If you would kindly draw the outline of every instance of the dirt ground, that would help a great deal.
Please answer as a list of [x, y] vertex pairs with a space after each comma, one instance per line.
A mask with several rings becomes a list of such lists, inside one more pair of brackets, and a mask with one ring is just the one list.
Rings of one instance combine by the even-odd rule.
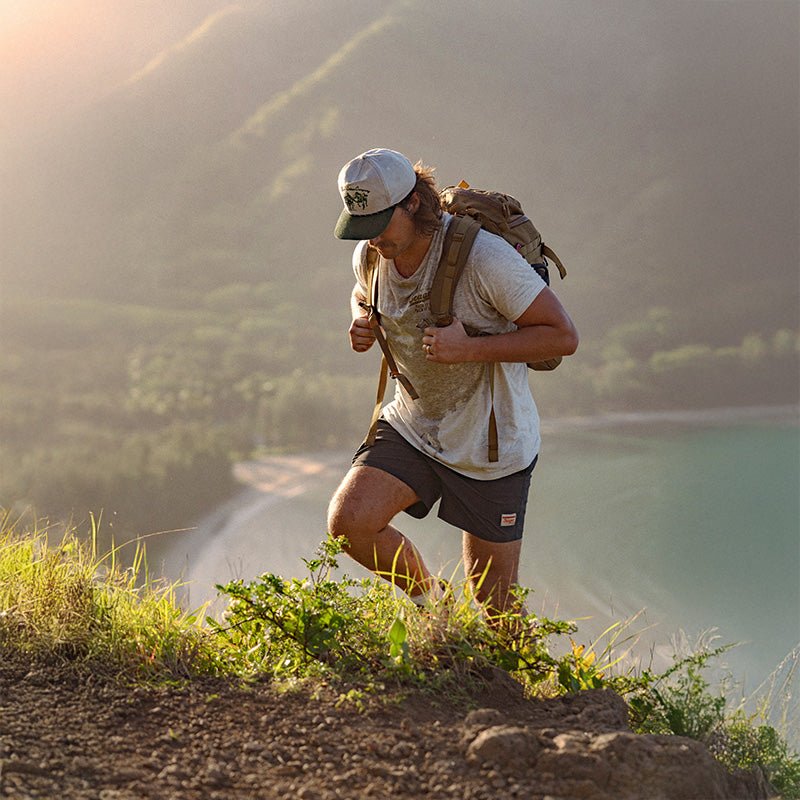
[[[524, 727], [537, 733], [536, 747], [546, 752], [559, 732], [570, 730], [618, 731], [626, 728], [624, 703], [610, 692], [591, 693], [539, 702], [524, 700], [517, 684], [504, 673], [491, 673], [469, 700], [442, 702], [419, 692], [387, 704], [371, 702], [361, 711], [352, 703], [336, 705], [338, 694], [324, 691], [318, 699], [305, 692], [280, 693], [264, 682], [245, 687], [218, 680], [196, 682], [185, 688], [128, 688], [53, 668], [41, 668], [6, 660], [0, 666], [0, 797], [99, 800], [237, 800], [241, 798], [298, 798], [321, 800], [344, 798], [455, 798], [459, 800], [611, 798], [592, 777], [567, 785], [559, 775], [544, 774], [520, 754], [510, 754], [505, 769], [468, 757], [466, 746], [477, 716]], [[642, 798], [662, 797], [643, 790]], [[609, 786], [608, 767], [603, 780]]]

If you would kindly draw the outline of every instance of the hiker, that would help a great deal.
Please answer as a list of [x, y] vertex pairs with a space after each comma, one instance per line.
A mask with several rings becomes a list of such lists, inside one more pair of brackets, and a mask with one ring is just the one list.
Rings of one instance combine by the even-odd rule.
[[[456, 218], [443, 211], [431, 169], [392, 150], [374, 148], [344, 165], [337, 181], [344, 206], [334, 231], [336, 238], [357, 241], [352, 259], [356, 280], [351, 299], [352, 321], [349, 331], [351, 348], [361, 354], [376, 343], [375, 317], [370, 319], [369, 266], [372, 261], [377, 281], [377, 309], [398, 377], [393, 401], [384, 408], [369, 438], [356, 452], [351, 467], [332, 498], [327, 516], [330, 535], [346, 538], [346, 552], [365, 567], [394, 582], [420, 606], [440, 599], [447, 586], [430, 572], [416, 546], [395, 527], [392, 520], [401, 511], [422, 519], [440, 499], [438, 517], [462, 530], [463, 567], [487, 616], [513, 609], [511, 589], [516, 583], [529, 485], [540, 447], [539, 418], [529, 387], [526, 363], [573, 354], [579, 342], [576, 329], [560, 302], [533, 268], [504, 240], [482, 229], [478, 232], [454, 295], [454, 320], [447, 327], [436, 327], [431, 317], [430, 294], [448, 225]], [[496, 455], [493, 461], [487, 449], [490, 412], [496, 426]]]

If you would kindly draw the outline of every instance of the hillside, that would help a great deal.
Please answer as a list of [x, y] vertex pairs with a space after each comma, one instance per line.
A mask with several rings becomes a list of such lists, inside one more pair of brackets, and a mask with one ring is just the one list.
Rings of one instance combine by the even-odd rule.
[[614, 633], [583, 646], [575, 624], [510, 609], [484, 618], [467, 586], [454, 585], [449, 597], [420, 609], [381, 581], [335, 576], [342, 542], [322, 542], [303, 579], [266, 573], [253, 582], [234, 581], [219, 589], [229, 602], [216, 618], [178, 610], [174, 586], [149, 580], [144, 554], [131, 569], [70, 534], [57, 542], [46, 528], [23, 528], [5, 518], [0, 531], [0, 713], [0, 795], [14, 797], [122, 800], [230, 800], [234, 798], [433, 798], [556, 797], [598, 800], [758, 800], [773, 796], [768, 780], [789, 799], [800, 797], [800, 761], [760, 711], [751, 715], [731, 706], [701, 673], [725, 648], [702, 647], [676, 659], [663, 674], [627, 661], [629, 640]]
[[658, 7], [622, 0], [578, 8], [547, 0], [503, 3], [503, 13], [474, 3], [466, 14], [451, 0], [432, 5], [410, 0], [374, 4], [337, 0], [314, 5], [255, 1], [232, 6], [220, 2], [204, 22], [147, 60], [112, 92], [88, 106], [41, 119], [35, 128], [10, 133], [2, 168], [2, 283], [30, 291], [160, 304], [178, 290], [191, 293], [239, 281], [277, 281], [289, 296], [301, 280], [307, 303], [328, 306], [346, 295], [349, 283], [348, 249], [330, 236], [339, 205], [334, 179], [342, 162], [369, 146], [388, 145], [437, 165], [443, 184], [466, 177], [475, 185], [498, 186], [519, 197], [571, 269], [561, 289], [585, 334], [597, 334], [657, 304], [678, 310], [690, 336], [702, 331], [719, 343], [731, 332], [797, 326], [798, 93], [796, 4], [659, 3]]

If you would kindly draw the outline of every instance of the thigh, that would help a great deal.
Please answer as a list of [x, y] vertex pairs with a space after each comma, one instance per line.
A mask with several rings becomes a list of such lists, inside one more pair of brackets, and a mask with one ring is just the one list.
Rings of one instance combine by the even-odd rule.
[[432, 460], [408, 442], [384, 420], [379, 420], [375, 441], [371, 444], [363, 443], [353, 458], [353, 466], [366, 466], [376, 468], [394, 477], [412, 489], [417, 499], [411, 504], [403, 509], [413, 517], [424, 519], [441, 495], [441, 484]]
[[356, 530], [360, 532], [377, 532], [385, 528], [396, 514], [419, 501], [416, 492], [400, 479], [378, 468], [367, 466], [354, 466], [347, 473], [332, 498], [329, 509], [329, 532], [335, 535]]

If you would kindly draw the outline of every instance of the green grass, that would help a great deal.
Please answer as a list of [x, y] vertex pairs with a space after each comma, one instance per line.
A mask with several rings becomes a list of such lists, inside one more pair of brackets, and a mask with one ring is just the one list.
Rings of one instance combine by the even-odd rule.
[[[143, 547], [136, 549], [124, 567], [119, 549], [100, 555], [96, 523], [86, 537], [71, 529], [58, 536], [38, 523], [25, 525], [6, 514], [0, 517], [0, 654], [38, 663], [60, 665], [127, 682], [175, 682], [211, 675], [240, 680], [267, 678], [282, 686], [333, 687], [344, 701], [361, 702], [365, 696], [415, 689], [459, 699], [480, 684], [491, 669], [507, 670], [523, 687], [528, 696], [549, 696], [604, 687], [622, 694], [629, 704], [633, 729], [640, 733], [674, 734], [701, 740], [727, 768], [761, 769], [784, 800], [800, 797], [800, 758], [767, 720], [766, 708], [747, 715], [741, 707], [730, 710], [723, 694], [712, 691], [703, 670], [727, 648], [700, 647], [659, 674], [624, 666], [631, 648], [633, 620], [613, 625], [595, 642], [585, 645], [573, 640], [574, 624], [521, 613], [500, 614], [487, 625], [467, 585], [456, 583], [443, 601], [421, 611], [389, 583], [376, 578], [357, 581], [339, 573], [340, 541], [323, 541], [315, 558], [305, 561], [307, 577], [286, 579], [269, 573], [247, 584], [239, 580], [218, 588], [229, 604], [220, 620], [182, 611], [175, 596], [178, 586], [149, 578]], [[517, 607], [524, 608], [525, 592], [520, 590]]]
[[89, 543], [78, 537], [73, 529], [65, 532], [54, 546], [49, 541], [53, 532], [37, 524], [23, 530], [6, 514], [0, 526], [0, 649], [46, 664], [68, 664], [111, 677], [141, 680], [171, 680], [219, 672], [218, 650], [198, 615], [181, 612], [175, 597], [175, 586], [148, 579], [143, 549], [136, 550], [130, 567], [124, 568], [118, 560], [118, 550], [101, 556], [96, 551], [97, 529], [93, 526]]

